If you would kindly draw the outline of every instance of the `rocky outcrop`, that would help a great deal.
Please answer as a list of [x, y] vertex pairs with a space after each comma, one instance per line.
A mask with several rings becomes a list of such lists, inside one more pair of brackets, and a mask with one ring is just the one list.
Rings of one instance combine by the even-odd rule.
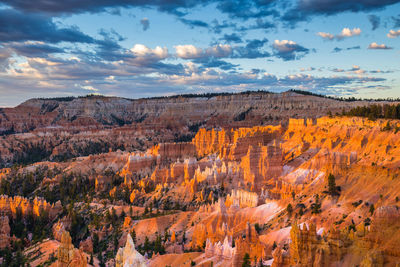
[[80, 250], [75, 248], [74, 247], [71, 241], [71, 237], [67, 231], [64, 231], [61, 238], [61, 242], [57, 252], [57, 267], [86, 267], [87, 265], [87, 258], [85, 254]]
[[247, 222], [245, 232], [243, 237], [235, 239], [235, 249], [232, 263], [232, 267], [238, 267], [242, 266], [243, 260], [246, 253], [249, 254], [251, 260], [255, 260], [257, 262], [265, 257], [265, 247], [261, 243], [259, 239], [258, 235], [254, 227]]
[[54, 225], [53, 223], [52, 231], [54, 239], [60, 241], [61, 243], [61, 239], [63, 234], [66, 230], [66, 228], [64, 222], [59, 220]]
[[92, 239], [93, 238], [89, 237], [85, 240], [82, 240], [79, 244], [79, 249], [85, 252], [90, 254], [93, 253], [93, 244]]
[[196, 154], [195, 147], [193, 144], [189, 143], [162, 143], [157, 145], [151, 149], [152, 154], [160, 156], [161, 160], [175, 160], [180, 158], [191, 157], [195, 156]]
[[227, 195], [226, 204], [227, 207], [230, 207], [231, 205], [238, 206], [241, 208], [248, 207], [256, 207], [258, 204], [259, 199], [257, 193], [245, 191], [246, 190], [237, 189], [233, 189], [231, 193]]
[[8, 216], [1, 216], [0, 219], [0, 249], [4, 249], [10, 246], [10, 230], [9, 220]]
[[215, 258], [216, 262], [223, 261], [233, 261], [233, 257], [235, 253], [236, 249], [236, 248], [232, 247], [232, 245], [227, 236], [226, 236], [223, 242], [218, 241], [217, 243], [212, 243], [208, 238], [206, 242], [205, 252], [205, 256], [208, 258]]
[[38, 217], [44, 212], [48, 214], [51, 219], [54, 219], [57, 215], [62, 209], [61, 202], [59, 201], [53, 204], [48, 203], [47, 201], [41, 198], [36, 197], [32, 200], [20, 196], [10, 197], [1, 194], [0, 199], [0, 211], [5, 214], [9, 215], [16, 216], [17, 211], [20, 211], [24, 217], [26, 214], [32, 214]]
[[135, 246], [133, 242], [132, 237], [128, 233], [126, 244], [124, 248], [119, 248], [119, 249], [116, 256], [115, 262], [115, 266], [118, 267], [124, 267], [128, 266], [133, 267], [144, 267], [148, 266], [146, 262], [146, 260], [137, 250], [136, 252]]
[[346, 238], [348, 237], [337, 230], [332, 228], [327, 236], [322, 237], [320, 233], [317, 233], [315, 224], [309, 224], [304, 223], [299, 225], [295, 222], [292, 226], [290, 233], [290, 248], [287, 252], [281, 248], [277, 248], [273, 253], [274, 259], [272, 266], [274, 267], [293, 266], [330, 266], [333, 264], [340, 263], [347, 251], [348, 247], [350, 246], [350, 241]]

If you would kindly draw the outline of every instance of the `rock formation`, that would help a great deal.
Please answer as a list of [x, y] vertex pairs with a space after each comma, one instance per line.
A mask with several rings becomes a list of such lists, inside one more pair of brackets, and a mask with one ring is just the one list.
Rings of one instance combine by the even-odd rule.
[[231, 193], [227, 197], [226, 202], [226, 206], [229, 207], [232, 205], [235, 205], [241, 207], [241, 208], [246, 207], [256, 207], [258, 204], [258, 197], [257, 193], [247, 191], [238, 189], [233, 189]]
[[75, 248], [71, 242], [71, 238], [68, 232], [64, 231], [61, 238], [61, 242], [57, 252], [57, 266], [60, 267], [86, 267], [87, 265], [87, 258], [85, 254], [80, 250]]
[[10, 246], [10, 230], [9, 220], [8, 216], [1, 216], [0, 219], [0, 249], [4, 249]]
[[36, 197], [32, 200], [19, 196], [9, 197], [5, 195], [0, 195], [0, 211], [5, 214], [14, 216], [15, 217], [18, 210], [21, 211], [22, 215], [24, 216], [28, 214], [32, 214], [37, 217], [41, 215], [41, 212], [47, 212], [50, 218], [55, 218], [61, 210], [61, 203], [57, 202], [53, 204], [48, 203], [47, 201], [41, 198]]
[[115, 266], [118, 267], [146, 267], [147, 265], [146, 260], [137, 250], [136, 252], [135, 246], [133, 242], [132, 237], [128, 233], [126, 244], [124, 248], [119, 248], [119, 249], [116, 256], [115, 262]]

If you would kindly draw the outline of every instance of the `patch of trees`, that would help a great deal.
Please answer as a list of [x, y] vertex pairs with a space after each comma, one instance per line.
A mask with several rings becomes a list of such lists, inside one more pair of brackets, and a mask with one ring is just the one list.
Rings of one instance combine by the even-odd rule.
[[0, 183], [0, 194], [11, 196], [15, 196], [17, 195], [26, 197], [30, 197], [34, 195], [34, 193], [37, 188], [41, 183], [45, 177], [54, 175], [58, 173], [59, 171], [55, 169], [53, 170], [48, 170], [46, 167], [37, 168], [34, 172], [24, 173], [18, 173], [15, 169], [6, 179], [2, 179]]
[[32, 238], [33, 242], [40, 241], [47, 237], [51, 236], [51, 227], [49, 227], [50, 220], [48, 212], [44, 210], [40, 210], [40, 216], [34, 216], [31, 212], [23, 216], [22, 211], [19, 207], [16, 211], [15, 219], [13, 216], [10, 216], [10, 222], [9, 220], [10, 228], [10, 236], [14, 235], [18, 238], [25, 240], [29, 239], [28, 238], [28, 233], [32, 233]]
[[305, 95], [307, 95], [319, 97], [336, 100], [339, 101], [351, 102], [360, 101], [371, 101], [382, 102], [380, 101], [395, 102], [400, 101], [400, 99], [398, 98], [382, 98], [374, 99], [368, 98], [370, 99], [364, 98], [360, 98], [350, 97], [346, 98], [342, 97], [336, 97], [319, 94], [308, 91], [299, 90], [295, 89], [291, 89], [290, 92], [294, 92], [298, 94]]
[[251, 107], [246, 110], [240, 113], [233, 118], [234, 121], [241, 121], [245, 120], [247, 115], [253, 108]]
[[151, 256], [154, 254], [160, 253], [160, 255], [164, 254], [166, 253], [165, 248], [163, 244], [163, 240], [164, 242], [169, 239], [170, 234], [166, 231], [164, 238], [160, 235], [162, 234], [157, 234], [157, 238], [153, 241], [149, 241], [148, 237], [146, 235], [143, 245], [139, 245], [138, 247], [138, 251], [142, 253], [140, 254], [144, 254], [146, 253]]
[[9, 152], [14, 153], [13, 163], [23, 164], [29, 164], [41, 161], [48, 159], [52, 152], [51, 149], [47, 149], [47, 146], [44, 141], [40, 141], [42, 142], [34, 143], [19, 143], [22, 147], [22, 149], [18, 151], [9, 150], [11, 151]]
[[318, 193], [315, 197], [315, 202], [311, 204], [311, 213], [313, 214], [317, 214], [321, 213], [321, 205]]
[[341, 115], [350, 116], [365, 117], [370, 119], [373, 120], [381, 118], [384, 119], [400, 119], [400, 104], [389, 105], [389, 104], [382, 105], [374, 104], [375, 105], [366, 106], [362, 106], [353, 108], [348, 111], [343, 111]]
[[336, 179], [334, 175], [330, 173], [327, 177], [326, 179], [327, 183], [328, 190], [323, 192], [326, 193], [327, 193], [332, 196], [336, 196], [340, 195], [341, 188], [340, 186], [336, 186]]
[[11, 250], [8, 248], [6, 248], [2, 250], [0, 250], [0, 256], [3, 260], [1, 264], [0, 265], [2, 267], [16, 267], [25, 266], [25, 265], [28, 261], [28, 260], [24, 255], [21, 247], [18, 247], [18, 248]]

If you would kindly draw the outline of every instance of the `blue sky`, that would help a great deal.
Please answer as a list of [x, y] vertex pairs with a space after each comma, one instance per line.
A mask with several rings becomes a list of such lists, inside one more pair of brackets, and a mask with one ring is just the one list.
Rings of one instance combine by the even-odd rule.
[[14, 106], [29, 98], [80, 95], [94, 93], [134, 98], [176, 94], [254, 90], [267, 90], [276, 92], [297, 89], [335, 96], [373, 98], [400, 97], [400, 0], [294, 0], [288, 1], [266, 0], [204, 0], [200, 1], [188, 0], [100, 0], [66, 0], [61, 2], [49, 0], [0, 0], [0, 106]]

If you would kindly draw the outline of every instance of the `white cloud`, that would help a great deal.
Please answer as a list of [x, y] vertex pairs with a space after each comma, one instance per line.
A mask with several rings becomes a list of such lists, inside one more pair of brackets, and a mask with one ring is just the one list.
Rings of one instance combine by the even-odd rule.
[[177, 45], [175, 47], [177, 55], [179, 58], [188, 59], [193, 59], [201, 57], [203, 53], [203, 49], [195, 47], [196, 46], [190, 45]]
[[161, 59], [163, 59], [167, 58], [168, 55], [168, 51], [166, 47], [161, 48], [163, 47], [158, 46], [154, 49], [149, 48], [144, 45], [140, 44], [136, 44], [133, 48], [130, 49], [132, 53], [136, 56], [140, 57], [151, 56], [155, 56]]
[[334, 35], [330, 33], [324, 32], [318, 32], [317, 35], [318, 35], [324, 39], [334, 40], [332, 39], [334, 39]]
[[179, 58], [186, 59], [195, 59], [207, 57], [214, 57], [218, 58], [229, 57], [232, 53], [232, 48], [230, 45], [224, 44], [226, 45], [219, 44], [214, 46], [204, 49], [196, 47], [193, 45], [179, 45], [175, 46], [176, 53]]
[[281, 52], [290, 52], [295, 50], [297, 45], [297, 43], [293, 41], [287, 40], [275, 40], [273, 46], [276, 49]]
[[306, 48], [300, 45], [293, 41], [289, 40], [275, 40], [272, 46], [275, 51], [274, 55], [284, 60], [284, 61], [295, 60], [300, 58], [309, 53], [309, 49]]
[[384, 44], [378, 44], [375, 42], [371, 43], [368, 47], [368, 49], [376, 49], [385, 50], [392, 49], [392, 47], [389, 47]]
[[93, 87], [94, 86], [87, 85], [85, 86], [80, 86], [82, 89], [90, 91], [97, 91], [99, 90]]
[[343, 28], [342, 32], [338, 35], [337, 36], [338, 39], [342, 39], [346, 37], [348, 37], [357, 36], [361, 34], [361, 29], [359, 28], [353, 28], [352, 30], [348, 28]]
[[361, 29], [359, 28], [352, 28], [354, 29], [347, 28], [343, 28], [340, 34], [334, 35], [330, 33], [324, 32], [319, 32], [316, 34], [324, 39], [331, 40], [337, 39], [335, 40], [341, 40], [345, 38], [361, 35]]
[[128, 62], [132, 63], [134, 65], [146, 65], [160, 61], [165, 59], [169, 56], [167, 48], [158, 46], [154, 49], [148, 48], [147, 46], [140, 44], [135, 44], [130, 50], [134, 57], [133, 59]]
[[388, 34], [387, 33], [387, 37], [392, 38], [398, 38], [396, 37], [400, 36], [400, 29], [396, 31], [394, 30], [390, 30]]

